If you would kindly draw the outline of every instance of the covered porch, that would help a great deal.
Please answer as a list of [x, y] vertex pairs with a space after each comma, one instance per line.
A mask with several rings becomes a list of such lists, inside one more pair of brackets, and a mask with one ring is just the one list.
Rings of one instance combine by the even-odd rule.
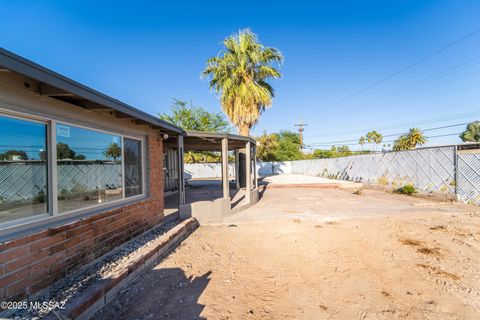
[[[225, 217], [242, 210], [250, 206], [258, 201], [258, 188], [256, 171], [256, 143], [252, 138], [233, 134], [188, 131], [182, 136], [174, 137], [166, 141], [165, 162], [166, 185], [165, 210], [165, 215], [177, 214], [184, 218], [193, 216], [202, 223], [219, 222]], [[184, 153], [190, 151], [202, 151], [217, 152], [221, 154], [221, 176], [217, 178], [201, 180], [190, 180], [185, 176], [184, 163]], [[229, 154], [233, 155], [234, 162], [229, 165]]]

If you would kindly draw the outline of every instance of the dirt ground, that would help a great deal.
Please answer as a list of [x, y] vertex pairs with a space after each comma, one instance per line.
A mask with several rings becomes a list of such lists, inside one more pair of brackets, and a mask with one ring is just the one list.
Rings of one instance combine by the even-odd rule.
[[201, 226], [172, 253], [133, 283], [105, 308], [95, 315], [95, 319], [480, 319], [480, 207], [445, 203], [369, 190], [362, 195], [355, 195], [350, 191], [319, 189], [269, 189], [255, 207], [231, 217], [222, 225]]

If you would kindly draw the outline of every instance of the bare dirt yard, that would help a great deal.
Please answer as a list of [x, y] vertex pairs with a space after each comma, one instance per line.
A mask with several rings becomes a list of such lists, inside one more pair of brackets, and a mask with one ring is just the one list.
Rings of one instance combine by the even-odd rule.
[[262, 200], [255, 207], [230, 217], [221, 225], [201, 226], [173, 252], [134, 282], [106, 307], [95, 315], [95, 319], [480, 319], [480, 208], [456, 203], [445, 203], [370, 190], [366, 190], [363, 195], [356, 195], [349, 191], [330, 189], [283, 189], [267, 189]]

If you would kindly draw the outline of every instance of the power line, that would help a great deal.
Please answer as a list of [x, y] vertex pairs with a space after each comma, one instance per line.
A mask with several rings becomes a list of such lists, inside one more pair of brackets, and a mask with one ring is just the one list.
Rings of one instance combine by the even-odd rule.
[[[441, 137], [454, 136], [458, 136], [462, 133], [450, 133], [452, 134], [447, 134], [437, 135], [425, 137], [425, 138], [430, 139], [438, 138]], [[304, 147], [304, 148], [313, 150], [318, 149], [312, 146], [308, 145]], [[394, 140], [389, 140], [387, 141], [382, 141], [382, 144], [390, 143], [394, 143], [396, 141]], [[344, 146], [357, 146], [358, 144], [359, 143], [355, 143], [351, 144], [341, 144]], [[339, 145], [331, 144], [325, 144], [327, 145], [322, 145], [320, 146], [329, 147], [337, 146]], [[363, 151], [351, 151], [354, 152], [365, 152]]]
[[[431, 136], [427, 136], [424, 138], [429, 139], [442, 137], [453, 136], [457, 136], [461, 134], [461, 132], [460, 133], [456, 133], [444, 134]], [[396, 141], [394, 140], [391, 140], [387, 141], [382, 141], [382, 143], [391, 143]]]
[[422, 79], [409, 84], [399, 89], [400, 90], [404, 89], [408, 89], [410, 87], [418, 85], [422, 85], [425, 83], [432, 82], [450, 75], [475, 65], [479, 63], [480, 56], [476, 57], [460, 63], [451, 67], [449, 67], [441, 71]]
[[[452, 67], [447, 68], [439, 72], [422, 79], [409, 84], [399, 89], [395, 90], [388, 95], [383, 100], [392, 96], [394, 97], [402, 93], [402, 91], [410, 91], [410, 94], [415, 91], [419, 88], [424, 86], [430, 83], [435, 82], [443, 78], [447, 77], [456, 73], [464, 70], [480, 63], [480, 61], [473, 62], [471, 61], [479, 60], [480, 56], [476, 57], [476, 58], [463, 62]], [[461, 79], [468, 77], [479, 72], [470, 73], [453, 79], [449, 81], [438, 84], [435, 86], [427, 88], [426, 90], [436, 88], [455, 81]], [[419, 92], [425, 91], [424, 89]], [[459, 67], [463, 65], [460, 69]]]
[[[465, 126], [469, 124], [469, 122], [465, 122], [467, 123], [464, 123], [449, 125], [431, 128], [426, 129], [422, 130], [423, 132], [428, 131], [439, 130], [443, 129], [456, 127], [461, 126]], [[324, 145], [335, 144], [353, 142], [358, 141], [358, 139], [349, 139], [351, 140], [335, 141], [325, 142], [315, 143], [311, 143], [309, 144], [310, 146], [315, 145]], [[393, 134], [383, 135], [384, 139], [386, 137], [391, 137], [398, 136], [409, 133], [407, 132], [403, 132], [401, 133], [397, 133]]]
[[[413, 122], [408, 122], [398, 123], [390, 125], [376, 128], [384, 130], [387, 129], [393, 129], [397, 128], [404, 127], [420, 126], [424, 124], [429, 124], [443, 122], [453, 120], [458, 120], [480, 115], [480, 111], [471, 112], [458, 114], [456, 114], [432, 118], [424, 119]], [[325, 137], [343, 135], [359, 133], [362, 133], [366, 131], [371, 130], [371, 126], [370, 128], [366, 128], [357, 130], [328, 134], [323, 134], [313, 135], [314, 138], [320, 136]]]
[[457, 136], [461, 134], [461, 132], [457, 133], [446, 134], [438, 135], [425, 137], [429, 139], [434, 138], [442, 137], [451, 136]]
[[[425, 138], [429, 139], [442, 137], [453, 136], [457, 136], [461, 134], [462, 133], [452, 133], [450, 134], [446, 134], [430, 136], [426, 136]], [[308, 145], [304, 148], [315, 149], [315, 147], [320, 147], [337, 146], [340, 144], [322, 144], [320, 145]], [[359, 145], [358, 141], [357, 143], [351, 143], [341, 144], [342, 145], [351, 146], [355, 146]], [[382, 141], [382, 144], [387, 143], [392, 143], [396, 141], [397, 140], [389, 140], [387, 141]]]
[[[428, 77], [412, 83], [400, 89], [395, 90], [388, 95], [382, 98], [380, 101], [373, 105], [367, 106], [360, 106], [356, 108], [344, 110], [340, 110], [328, 114], [328, 116], [332, 116], [336, 114], [344, 114], [347, 112], [352, 112], [377, 108], [388, 105], [395, 104], [402, 102], [427, 98], [435, 96], [472, 88], [470, 87], [438, 92], [424, 96], [415, 96], [419, 93], [431, 90], [473, 75], [478, 74], [480, 70], [475, 71], [464, 75], [459, 76], [448, 81], [439, 83], [439, 84], [425, 88], [421, 90], [415, 90], [430, 83], [434, 82], [470, 67], [480, 63], [480, 61], [475, 61], [480, 59], [480, 56], [473, 59], [468, 60], [449, 68], [443, 70]], [[407, 92], [402, 93], [405, 88]], [[465, 67], [458, 68], [462, 66]], [[399, 101], [395, 99], [400, 99]]]
[[[437, 92], [432, 94], [426, 95], [425, 96], [413, 97], [413, 100], [423, 99], [455, 92], [463, 91], [466, 90], [479, 87], [480, 85], [480, 84], [476, 84], [476, 85], [465, 87], [450, 90]], [[400, 102], [410, 101], [412, 97], [407, 97], [407, 99], [405, 100], [395, 101], [380, 103], [376, 105], [372, 105], [367, 107], [360, 107], [353, 109], [348, 110], [348, 112], [352, 112], [362, 110], [366, 110], [373, 109], [393, 104], [396, 104]], [[330, 113], [330, 115], [340, 114], [344, 114], [347, 112], [345, 111], [336, 111], [338, 112]]]
[[[337, 114], [343, 114], [348, 111], [354, 111], [371, 109], [380, 107], [386, 105], [398, 103], [394, 99], [392, 102], [392, 98], [398, 99], [399, 98], [404, 102], [406, 97], [408, 102], [410, 97], [416, 98], [415, 94], [421, 92], [426, 91], [443, 86], [446, 84], [468, 77], [479, 72], [478, 71], [461, 76], [425, 89], [418, 91], [417, 89], [431, 83], [471, 67], [480, 63], [480, 55], [467, 60], [429, 76], [420, 80], [411, 83], [399, 89], [393, 91], [389, 94], [381, 99], [377, 104], [365, 107], [363, 106], [352, 109], [342, 110], [328, 114], [329, 116]], [[401, 92], [406, 90], [407, 92]], [[423, 97], [416, 97], [421, 98]]]
[[320, 112], [345, 101], [362, 93], [404, 72], [438, 54], [454, 46], [459, 43], [460, 43], [473, 36], [480, 32], [480, 29], [477, 29], [471, 32], [457, 40], [421, 58], [398, 70], [375, 82], [365, 87], [334, 102], [319, 110]]

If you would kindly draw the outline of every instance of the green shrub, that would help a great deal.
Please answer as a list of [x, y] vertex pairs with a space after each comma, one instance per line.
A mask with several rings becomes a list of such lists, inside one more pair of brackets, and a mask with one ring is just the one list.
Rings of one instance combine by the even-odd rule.
[[411, 184], [407, 184], [402, 187], [398, 188], [396, 191], [401, 194], [411, 195], [417, 192], [415, 187]]

